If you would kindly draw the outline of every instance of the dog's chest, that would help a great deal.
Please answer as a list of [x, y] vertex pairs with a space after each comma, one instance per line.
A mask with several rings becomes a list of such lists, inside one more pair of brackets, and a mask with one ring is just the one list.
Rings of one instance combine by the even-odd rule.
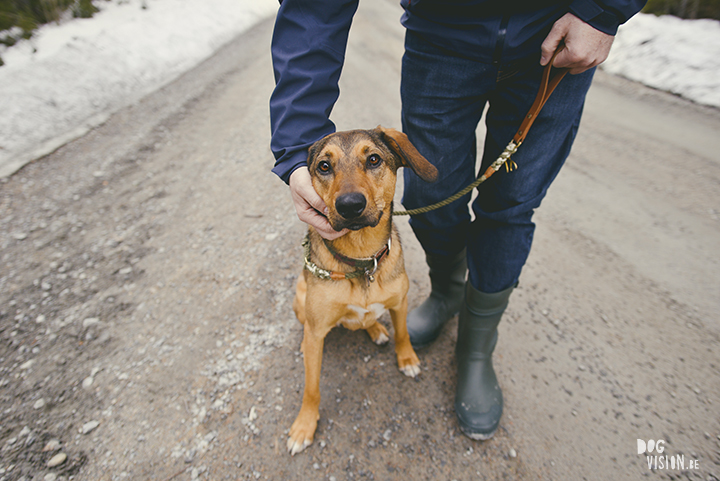
[[352, 330], [366, 328], [370, 326], [381, 316], [387, 311], [386, 307], [381, 303], [373, 303], [364, 307], [352, 304], [348, 304], [346, 314], [337, 322], [347, 328]]

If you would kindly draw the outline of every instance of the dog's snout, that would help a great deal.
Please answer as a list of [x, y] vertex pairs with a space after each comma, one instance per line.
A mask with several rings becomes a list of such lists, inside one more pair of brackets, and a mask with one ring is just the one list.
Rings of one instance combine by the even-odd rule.
[[366, 207], [367, 202], [365, 197], [362, 193], [354, 192], [353, 193], [345, 194], [338, 197], [335, 203], [336, 210], [343, 218], [350, 219], [360, 216]]

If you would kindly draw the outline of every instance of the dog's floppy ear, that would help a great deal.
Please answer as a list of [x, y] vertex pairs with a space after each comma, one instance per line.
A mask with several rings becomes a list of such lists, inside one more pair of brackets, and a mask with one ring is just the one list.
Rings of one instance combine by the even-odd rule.
[[427, 182], [434, 182], [438, 176], [438, 170], [428, 160], [423, 157], [409, 140], [407, 135], [394, 129], [378, 126], [375, 131], [383, 141], [398, 157], [402, 161], [402, 166], [411, 168], [420, 178]]

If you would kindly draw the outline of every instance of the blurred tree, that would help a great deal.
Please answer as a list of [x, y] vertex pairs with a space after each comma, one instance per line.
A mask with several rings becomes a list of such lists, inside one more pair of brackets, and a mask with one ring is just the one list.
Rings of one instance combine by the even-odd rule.
[[92, 4], [91, 0], [0, 0], [0, 32], [15, 27], [21, 28], [27, 35], [39, 25], [50, 22], [59, 20], [64, 11], [71, 7], [76, 11], [86, 14], [90, 11], [89, 16], [97, 10]]
[[658, 15], [663, 15], [668, 14], [683, 18], [693, 19], [698, 18], [708, 18], [720, 20], [720, 0], [649, 0], [643, 10], [646, 13], [652, 13]]
[[92, 0], [79, 0], [73, 8], [73, 16], [79, 18], [92, 18], [93, 14], [99, 11], [99, 9], [93, 5]]

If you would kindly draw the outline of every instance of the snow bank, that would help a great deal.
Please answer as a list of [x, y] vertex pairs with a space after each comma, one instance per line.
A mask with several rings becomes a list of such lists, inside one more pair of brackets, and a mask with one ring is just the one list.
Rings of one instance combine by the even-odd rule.
[[602, 68], [607, 72], [625, 77], [652, 87], [674, 93], [701, 104], [720, 107], [720, 22], [713, 20], [684, 20], [671, 16], [658, 17], [646, 14], [638, 14], [620, 28], [609, 57]]
[[22, 42], [2, 53], [5, 64], [0, 71], [0, 178], [9, 175], [29, 161], [51, 151], [102, 122], [113, 112], [169, 82], [210, 55], [226, 42], [264, 17], [274, 14], [278, 7], [277, 0], [114, 0], [110, 2], [96, 2], [102, 10], [90, 19], [73, 19], [41, 27], [31, 40]]

